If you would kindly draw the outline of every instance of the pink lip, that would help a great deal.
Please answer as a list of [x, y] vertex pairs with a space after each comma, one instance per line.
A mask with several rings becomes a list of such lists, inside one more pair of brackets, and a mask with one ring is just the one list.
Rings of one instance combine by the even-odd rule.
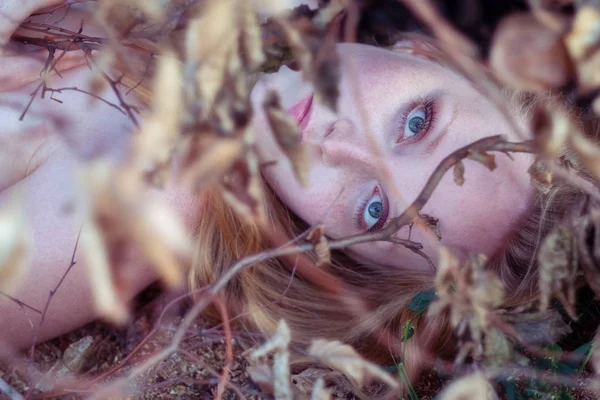
[[298, 123], [302, 133], [303, 133], [310, 120], [310, 112], [312, 109], [313, 95], [312, 93], [303, 98], [297, 103], [286, 111], [293, 116]]

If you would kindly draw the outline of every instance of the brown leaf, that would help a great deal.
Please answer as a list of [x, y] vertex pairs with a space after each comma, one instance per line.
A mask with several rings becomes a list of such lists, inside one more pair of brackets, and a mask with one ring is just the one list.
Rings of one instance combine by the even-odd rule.
[[547, 194], [552, 187], [552, 173], [547, 167], [543, 161], [536, 159], [527, 171], [530, 175], [531, 185], [542, 193]]
[[531, 14], [520, 13], [509, 16], [502, 20], [495, 34], [490, 55], [490, 64], [497, 77], [503, 82], [516, 90], [543, 91], [563, 87], [569, 82], [572, 69], [569, 56], [561, 38], [560, 32], [553, 31]]
[[534, 135], [536, 145], [547, 158], [551, 159], [556, 157], [567, 141], [570, 133], [573, 129], [573, 125], [570, 120], [565, 111], [556, 107], [541, 105], [534, 106], [531, 115], [531, 130]]
[[565, 225], [559, 225], [550, 232], [541, 244], [538, 256], [539, 270], [540, 308], [542, 311], [547, 309], [552, 297], [557, 297], [569, 315], [573, 319], [577, 319], [577, 315], [574, 308], [575, 298], [575, 288], [576, 264], [573, 257], [574, 248], [573, 243], [574, 236], [572, 230]]
[[278, 144], [289, 158], [292, 164], [295, 173], [300, 183], [305, 187], [307, 183], [307, 170], [308, 164], [305, 149], [301, 144], [300, 129], [296, 120], [290, 115], [282, 109], [278, 94], [273, 91], [269, 91], [265, 97], [263, 107], [269, 123]]
[[378, 366], [364, 359], [350, 346], [339, 341], [330, 341], [322, 339], [317, 339], [312, 342], [308, 351], [310, 355], [329, 367], [337, 369], [344, 373], [361, 387], [373, 379], [377, 379], [396, 389], [399, 385], [397, 380], [385, 372]]
[[307, 236], [307, 240], [311, 242], [315, 245], [315, 252], [318, 258], [317, 266], [322, 266], [330, 264], [331, 260], [331, 252], [329, 246], [328, 241], [324, 233], [324, 225], [319, 225], [314, 228], [309, 232]]
[[462, 161], [460, 161], [454, 166], [453, 171], [454, 182], [459, 186], [463, 185], [465, 181], [464, 176], [465, 169], [464, 165]]
[[480, 163], [486, 167], [492, 172], [496, 167], [495, 159], [495, 155], [488, 152], [482, 151], [478, 149], [470, 149], [469, 152], [468, 159], [475, 161]]
[[418, 223], [424, 225], [428, 229], [432, 230], [435, 234], [439, 241], [442, 237], [440, 226], [440, 221], [439, 219], [424, 213], [419, 213]]

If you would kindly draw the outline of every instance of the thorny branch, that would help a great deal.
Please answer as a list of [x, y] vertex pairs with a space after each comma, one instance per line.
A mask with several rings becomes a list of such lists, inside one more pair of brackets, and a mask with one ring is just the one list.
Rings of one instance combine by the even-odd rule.
[[35, 331], [30, 350], [30, 365], [32, 365], [34, 358], [36, 345], [37, 345], [40, 333], [46, 318], [47, 312], [52, 301], [55, 295], [62, 285], [64, 281], [70, 272], [77, 262], [76, 259], [76, 255], [82, 228], [80, 228], [77, 237], [69, 265], [54, 288], [49, 292], [48, 297], [41, 314], [40, 321]]

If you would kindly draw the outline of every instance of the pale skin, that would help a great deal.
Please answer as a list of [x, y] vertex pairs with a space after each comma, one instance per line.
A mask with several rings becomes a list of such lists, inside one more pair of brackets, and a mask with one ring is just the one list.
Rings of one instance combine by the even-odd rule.
[[[299, 103], [291, 113], [299, 118], [310, 157], [309, 186], [303, 189], [293, 177], [291, 167], [273, 141], [263, 114], [259, 110], [253, 122], [261, 155], [264, 161], [278, 161], [266, 173], [266, 178], [285, 202], [310, 224], [325, 224], [328, 235], [339, 237], [379, 227], [383, 215], [396, 216], [414, 198], [439, 161], [453, 150], [485, 136], [503, 134], [514, 140], [519, 140], [502, 115], [462, 78], [446, 68], [417, 57], [359, 45], [338, 45], [342, 60], [341, 94], [338, 113], [334, 114], [316, 101], [303, 102], [312, 92], [310, 85], [302, 82], [301, 74], [286, 69], [262, 79], [252, 93], [253, 101], [258, 106], [267, 88], [279, 90], [285, 109]], [[81, 93], [67, 92], [57, 96], [63, 103], [37, 99], [23, 122], [18, 119], [39, 79], [39, 72], [45, 59], [43, 53], [37, 61], [6, 52], [0, 56], [0, 147], [10, 146], [12, 152], [0, 153], [0, 167], [9, 172], [0, 175], [0, 206], [5, 206], [18, 194], [25, 193], [27, 215], [32, 227], [34, 248], [31, 267], [15, 297], [38, 309], [43, 308], [48, 296], [69, 265], [78, 232], [78, 222], [68, 210], [74, 195], [72, 176], [79, 165], [89, 158], [103, 156], [119, 159], [126, 149], [133, 126], [128, 117], [101, 102], [91, 102]], [[531, 159], [529, 155], [516, 155], [513, 162], [501, 154], [497, 158], [498, 170], [491, 174], [482, 166], [467, 162], [466, 183], [459, 188], [447, 176], [423, 211], [441, 220], [442, 243], [463, 252], [493, 253], [506, 234], [529, 204], [533, 195], [526, 172]], [[68, 331], [96, 318], [82, 259], [77, 263], [52, 301], [40, 339], [46, 339]], [[39, 316], [0, 296], [0, 338], [18, 347], [29, 347]], [[413, 269], [429, 269], [423, 259], [396, 245], [378, 243], [357, 246], [352, 249], [355, 256], [394, 267]], [[7, 0], [0, 5], [0, 40], [6, 41], [20, 21], [39, 8], [62, 2]], [[199, 218], [197, 197], [181, 187], [169, 186], [166, 190], [152, 192], [153, 196], [173, 205], [191, 232]], [[63, 77], [52, 77], [55, 87], [88, 87], [89, 72], [82, 58], [71, 54], [60, 68]], [[127, 297], [131, 298], [157, 278], [133, 252], [126, 273], [130, 278]], [[426, 253], [435, 261], [438, 242], [432, 233], [416, 229], [411, 238], [424, 244]], [[42, 118], [48, 115], [67, 119], [67, 130]], [[107, 89], [101, 96], [116, 103], [114, 93]], [[63, 23], [78, 27], [77, 13]], [[408, 232], [402, 229], [397, 236], [406, 238]], [[9, 71], [1, 65], [14, 66]]]

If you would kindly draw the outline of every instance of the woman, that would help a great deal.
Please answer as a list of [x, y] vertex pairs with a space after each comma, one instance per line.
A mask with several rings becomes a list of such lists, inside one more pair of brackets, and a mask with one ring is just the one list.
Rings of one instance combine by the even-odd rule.
[[[302, 80], [302, 74], [284, 67], [277, 73], [262, 77], [251, 94], [257, 112], [253, 120], [259, 154], [265, 166], [263, 173], [267, 195], [265, 210], [273, 226], [293, 238], [309, 227], [322, 224], [328, 237], [335, 238], [381, 229], [391, 217], [398, 215], [417, 195], [438, 163], [449, 153], [478, 139], [500, 134], [512, 141], [524, 140], [500, 112], [461, 75], [429, 56], [413, 51], [424, 43], [414, 38], [391, 50], [356, 44], [337, 44], [341, 60], [340, 94], [337, 114], [317, 102], [312, 87]], [[557, 196], [559, 207], [549, 207], [530, 185], [527, 170], [534, 158], [530, 154], [515, 154], [512, 159], [498, 155], [494, 173], [479, 164], [466, 162], [465, 184], [458, 186], [446, 175], [421, 213], [440, 220], [435, 229], [418, 226], [402, 229], [394, 236], [423, 244], [424, 257], [402, 246], [386, 242], [360, 244], [333, 255], [332, 265], [322, 267], [342, 280], [367, 303], [372, 313], [357, 318], [338, 298], [295, 274], [294, 266], [284, 260], [271, 260], [239, 274], [223, 294], [232, 315], [242, 314], [248, 327], [265, 332], [273, 331], [279, 319], [285, 318], [299, 344], [321, 336], [346, 340], [376, 358], [386, 357], [390, 352], [371, 343], [374, 320], [382, 321], [396, 333], [411, 313], [404, 307], [413, 295], [431, 287], [435, 273], [428, 258], [436, 265], [440, 244], [461, 256], [479, 252], [487, 255], [509, 289], [509, 297], [518, 298], [532, 285], [532, 256], [538, 238], [564, 213], [564, 205]], [[3, 63], [20, 66], [3, 81], [0, 105], [5, 128], [0, 139], [17, 148], [10, 159], [11, 173], [1, 181], [0, 204], [6, 205], [21, 186], [28, 192], [26, 210], [32, 221], [34, 236], [34, 266], [15, 297], [39, 310], [69, 264], [78, 233], [67, 208], [73, 197], [68, 178], [83, 156], [121, 157], [133, 124], [106, 102], [94, 102], [91, 111], [83, 93], [65, 91], [55, 96], [63, 103], [36, 99], [27, 113], [25, 133], [19, 118], [35, 88], [43, 57], [38, 62], [17, 60], [17, 56], [5, 52]], [[239, 258], [271, 247], [273, 243], [259, 226], [237, 215], [216, 190], [207, 190], [200, 201], [186, 189], [171, 187], [153, 194], [175, 206], [191, 230], [197, 224], [197, 253], [189, 275], [193, 288], [213, 282]], [[39, 339], [50, 338], [96, 318], [80, 259], [53, 299]], [[299, 123], [310, 166], [306, 188], [296, 181], [292, 167], [272, 136], [261, 104], [271, 89], [280, 93], [284, 107]], [[30, 345], [39, 316], [6, 299], [0, 303], [4, 339], [20, 347]], [[53, 86], [87, 88], [85, 60], [74, 56], [59, 67], [62, 77], [52, 76]], [[13, 0], [4, 3], [4, 37], [5, 42], [21, 20], [39, 7], [60, 3], [48, 0], [27, 3], [27, 7], [17, 7]], [[127, 284], [131, 297], [156, 278], [132, 253]], [[440, 331], [444, 321], [420, 322], [415, 333], [427, 344], [441, 349], [450, 335]], [[513, 96], [507, 103], [520, 129], [526, 131], [527, 122], [523, 103]], [[80, 18], [72, 11], [63, 23], [75, 31]], [[109, 87], [101, 95], [109, 102], [119, 102]], [[549, 223], [540, 225], [543, 210]]]

